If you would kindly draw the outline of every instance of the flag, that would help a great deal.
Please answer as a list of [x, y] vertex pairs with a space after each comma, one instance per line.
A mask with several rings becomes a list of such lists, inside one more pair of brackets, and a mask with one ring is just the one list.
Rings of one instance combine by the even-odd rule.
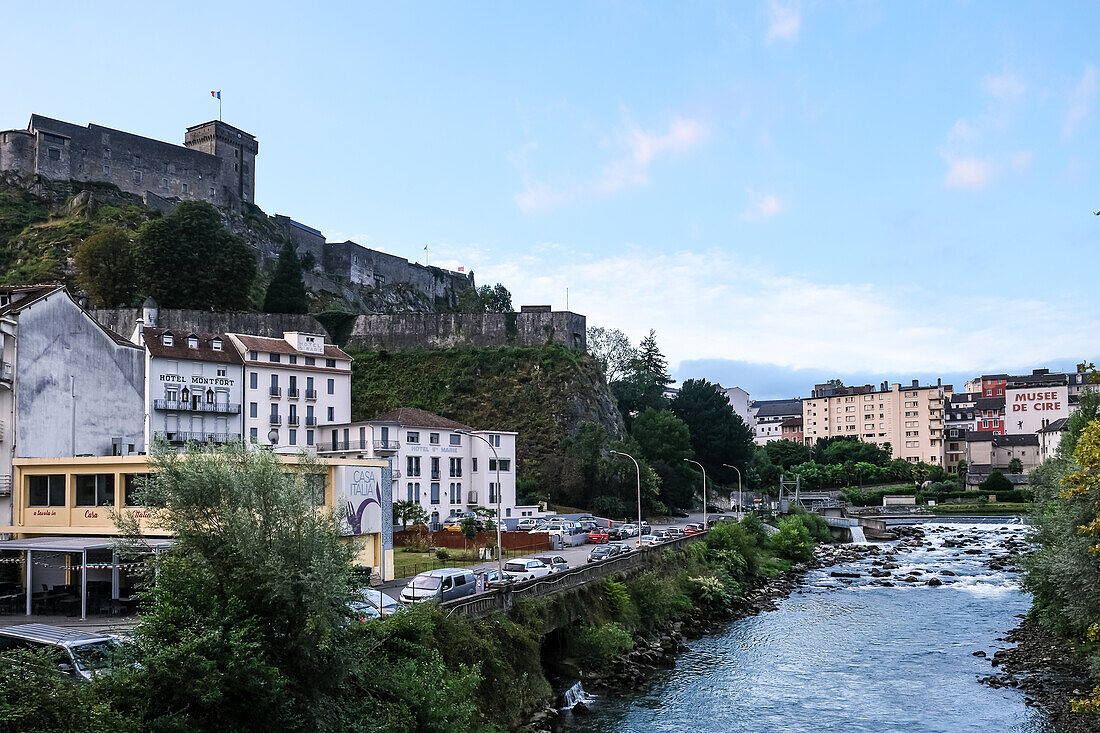
[[212, 97], [220, 100], [221, 98], [221, 91], [219, 90], [217, 91], [212, 91], [210, 92]]
[[426, 244], [424, 248], [424, 251], [427, 251], [428, 249], [428, 245]]
[[463, 266], [459, 266], [457, 269], [458, 272], [464, 272], [464, 268]]

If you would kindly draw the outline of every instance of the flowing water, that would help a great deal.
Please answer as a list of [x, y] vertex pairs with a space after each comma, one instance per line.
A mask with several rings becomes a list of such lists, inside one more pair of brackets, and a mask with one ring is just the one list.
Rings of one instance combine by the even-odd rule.
[[[1030, 605], [1012, 573], [988, 569], [986, 562], [1008, 538], [1023, 538], [1024, 525], [962, 521], [921, 525], [931, 546], [899, 549], [893, 557], [871, 555], [861, 560], [808, 573], [804, 585], [772, 611], [734, 622], [724, 631], [691, 643], [672, 670], [658, 672], [642, 692], [619, 695], [602, 694], [589, 706], [593, 714], [568, 720], [569, 731], [725, 731], [895, 733], [952, 732], [1053, 733], [1042, 713], [1025, 705], [1022, 694], [1011, 688], [991, 689], [976, 680], [991, 673], [990, 661], [972, 655], [983, 650], [989, 656], [1006, 645], [996, 640], [1017, 624]], [[869, 578], [874, 561], [898, 563], [892, 578]], [[921, 583], [901, 583], [896, 577], [918, 570]], [[831, 577], [833, 571], [861, 573], [857, 579]], [[934, 576], [944, 583], [936, 588], [923, 583]], [[944, 540], [964, 542], [961, 548], [944, 547]], [[883, 554], [899, 543], [880, 543]], [[980, 549], [982, 554], [967, 554], [966, 549]]]

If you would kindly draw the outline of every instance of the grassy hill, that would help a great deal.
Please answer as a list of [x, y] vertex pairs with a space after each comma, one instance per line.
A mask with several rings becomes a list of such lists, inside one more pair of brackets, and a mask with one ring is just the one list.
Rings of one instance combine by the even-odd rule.
[[601, 422], [617, 433], [623, 431], [620, 416], [599, 368], [591, 358], [554, 344], [539, 347], [422, 349], [401, 352], [367, 351], [353, 352], [352, 419], [368, 419], [380, 413], [400, 407], [419, 407], [480, 429], [497, 429], [518, 432], [517, 451], [518, 475], [525, 488], [533, 489], [540, 478], [543, 461], [557, 452], [561, 441], [586, 419]]

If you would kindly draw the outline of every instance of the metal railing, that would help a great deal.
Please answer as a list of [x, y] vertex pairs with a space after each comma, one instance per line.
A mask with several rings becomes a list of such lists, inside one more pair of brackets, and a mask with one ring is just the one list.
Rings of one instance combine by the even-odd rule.
[[280, 425], [282, 420], [281, 415], [276, 414], [272, 414], [269, 416], [270, 424], [273, 425]]
[[287, 397], [291, 399], [297, 399], [300, 394], [299, 390], [296, 388], [288, 388], [287, 393]]
[[296, 415], [289, 415], [287, 420], [287, 424], [293, 426], [297, 426], [299, 423], [299, 417]]
[[13, 379], [13, 368], [11, 363], [3, 362], [0, 366], [0, 381], [11, 382]]
[[233, 403], [205, 402], [195, 402], [160, 399], [154, 399], [154, 408], [159, 410], [176, 411], [183, 411], [226, 414], [238, 414], [241, 408], [241, 404]]
[[317, 391], [314, 389], [305, 389], [305, 398], [308, 400], [317, 400]]
[[220, 443], [239, 442], [242, 438], [241, 434], [237, 433], [204, 432], [190, 431], [180, 431], [178, 432], [156, 432], [154, 437], [165, 439], [172, 443], [203, 442]]
[[274, 396], [277, 397], [281, 396], [282, 391], [280, 387], [270, 387], [269, 392], [270, 396]]
[[306, 426], [316, 426], [317, 420], [315, 416], [307, 416], [305, 419]]
[[398, 450], [400, 445], [398, 441], [382, 440], [373, 440], [373, 446], [376, 451], [385, 452], [394, 452]]

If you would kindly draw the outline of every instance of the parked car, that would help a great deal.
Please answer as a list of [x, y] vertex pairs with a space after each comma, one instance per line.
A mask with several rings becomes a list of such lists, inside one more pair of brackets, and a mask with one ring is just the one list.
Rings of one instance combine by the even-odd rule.
[[670, 527], [665, 530], [668, 536], [668, 539], [673, 539], [685, 536], [685, 531], [683, 528], [676, 526]]
[[639, 537], [638, 544], [640, 547], [649, 546], [654, 546], [660, 544], [661, 540], [657, 537], [653, 535], [643, 535]]
[[738, 520], [734, 517], [724, 515], [710, 516], [707, 521], [708, 526], [713, 526], [719, 522], [735, 522]]
[[660, 542], [666, 541], [671, 538], [669, 534], [669, 530], [665, 529], [656, 530], [650, 533]]
[[598, 521], [597, 518], [590, 514], [584, 514], [577, 518], [576, 522], [584, 522], [586, 521], [594, 523]]
[[516, 526], [516, 531], [529, 531], [535, 529], [539, 524], [540, 520], [533, 518], [524, 518], [519, 521]]
[[489, 590], [512, 584], [516, 581], [506, 573], [501, 572], [498, 568], [483, 568], [475, 571], [475, 577], [482, 590]]
[[693, 535], [704, 531], [702, 523], [690, 523], [684, 526], [684, 535]]
[[400, 601], [407, 603], [433, 601], [442, 602], [464, 597], [476, 593], [476, 580], [471, 570], [448, 568], [423, 572], [413, 578], [400, 595]]
[[629, 548], [623, 545], [616, 543], [610, 543], [598, 546], [592, 549], [587, 559], [587, 563], [599, 562], [629, 552]]
[[536, 559], [516, 559], [505, 563], [504, 568], [505, 574], [513, 578], [515, 581], [520, 582], [546, 576], [551, 573], [551, 568], [541, 561]]
[[625, 539], [638, 535], [637, 525], [629, 523], [618, 526], [617, 530], [618, 534], [618, 539]]
[[569, 567], [568, 563], [563, 556], [547, 555], [537, 556], [534, 558], [539, 561], [548, 566], [553, 573], [560, 572], [568, 569]]
[[606, 546], [612, 548], [618, 554], [625, 554], [630, 553], [631, 549], [630, 545], [622, 543], [610, 543]]
[[19, 650], [50, 651], [57, 664], [59, 671], [80, 680], [89, 680], [96, 675], [109, 674], [114, 656], [120, 648], [120, 642], [112, 636], [41, 624], [19, 624], [0, 629], [0, 656]]
[[588, 542], [594, 544], [600, 544], [607, 543], [610, 538], [609, 532], [607, 530], [596, 528], [588, 533]]
[[589, 532], [593, 530], [598, 528], [599, 526], [596, 522], [587, 520], [583, 520], [576, 522], [576, 526], [584, 531]]
[[354, 618], [363, 623], [376, 619], [381, 618], [381, 613], [371, 604], [361, 601], [354, 601], [349, 604], [349, 608]]
[[383, 616], [388, 615], [400, 610], [404, 607], [402, 603], [385, 593], [375, 589], [368, 588], [361, 591], [362, 602], [371, 606]]

